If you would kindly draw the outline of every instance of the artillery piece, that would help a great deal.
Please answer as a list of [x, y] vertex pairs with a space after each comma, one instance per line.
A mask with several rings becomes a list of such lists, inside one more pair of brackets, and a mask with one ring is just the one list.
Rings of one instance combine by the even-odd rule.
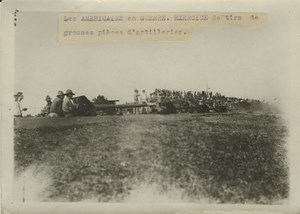
[[79, 106], [75, 112], [75, 116], [86, 116], [107, 115], [120, 115], [126, 112], [135, 112], [139, 109], [143, 108], [150, 107], [152, 113], [165, 114], [173, 114], [183, 110], [183, 111], [191, 113], [209, 113], [211, 109], [216, 112], [220, 113], [229, 111], [226, 106], [216, 106], [215, 108], [211, 108], [207, 105], [202, 105], [182, 107], [178, 107], [174, 106], [172, 102], [163, 102], [158, 106], [153, 103], [148, 103], [140, 104], [134, 103], [116, 104], [117, 100], [109, 100], [108, 104], [95, 104], [90, 101], [87, 97], [84, 96], [74, 97], [73, 100]]
[[90, 101], [87, 97], [83, 96], [78, 96], [80, 97], [74, 97], [73, 100], [78, 106], [78, 107], [75, 112], [76, 117], [77, 116], [96, 116], [97, 114], [114, 115], [118, 114], [122, 114], [123, 110], [126, 109], [136, 109], [146, 107], [152, 107], [156, 105], [152, 104], [137, 104], [133, 103], [123, 104], [114, 104], [119, 100], [110, 100], [109, 103], [111, 104], [95, 104]]

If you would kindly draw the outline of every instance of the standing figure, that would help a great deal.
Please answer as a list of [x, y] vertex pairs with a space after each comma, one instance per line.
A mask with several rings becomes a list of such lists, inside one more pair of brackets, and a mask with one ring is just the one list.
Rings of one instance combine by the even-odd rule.
[[[149, 100], [148, 96], [145, 90], [142, 90], [142, 93], [140, 97], [141, 97], [141, 103], [144, 104], [148, 104]], [[144, 107], [142, 107], [142, 114], [149, 114], [151, 110], [152, 109], [148, 106]]]
[[164, 109], [165, 105], [164, 106], [165, 102], [165, 98], [164, 93], [160, 92], [158, 96], [156, 104], [156, 109], [157, 107], [158, 112], [163, 112], [165, 108]]
[[134, 91], [134, 103], [136, 104], [140, 103], [139, 102], [140, 95], [138, 90], [136, 88]]
[[76, 95], [71, 91], [73, 90], [68, 89], [65, 94], [66, 96], [64, 100], [63, 101], [63, 107], [62, 107], [65, 117], [70, 117], [75, 116], [75, 113], [78, 107], [78, 105], [74, 103], [72, 99], [73, 95]]
[[[134, 104], [139, 104], [140, 95], [138, 90], [136, 88], [134, 91]], [[133, 113], [135, 114], [139, 114], [139, 110], [140, 111], [138, 107], [134, 107], [133, 109]]]
[[141, 102], [144, 104], [146, 104], [148, 101], [148, 97], [145, 90], [142, 90], [141, 98]]
[[16, 104], [15, 102], [15, 109], [14, 116], [17, 117], [22, 117], [22, 112], [23, 110], [21, 105], [21, 101], [22, 101], [24, 97], [22, 92], [17, 92], [14, 96]]
[[53, 101], [51, 104], [50, 109], [49, 117], [63, 117], [64, 115], [62, 108], [62, 105], [64, 97], [64, 93], [62, 91], [58, 91], [57, 96]]

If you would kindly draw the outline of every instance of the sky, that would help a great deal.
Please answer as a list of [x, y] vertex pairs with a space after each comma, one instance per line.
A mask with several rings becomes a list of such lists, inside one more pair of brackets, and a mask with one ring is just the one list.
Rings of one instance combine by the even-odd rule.
[[268, 24], [263, 26], [242, 27], [232, 26], [222, 26], [198, 27], [189, 40], [181, 42], [145, 42], [140, 41], [122, 42], [74, 43], [59, 43], [57, 32], [57, 14], [49, 12], [19, 12], [16, 30], [15, 56], [15, 90], [24, 92], [23, 107], [29, 108], [28, 113], [35, 114], [46, 104], [45, 99], [47, 94], [54, 98], [58, 90], [65, 91], [70, 88], [77, 95], [86, 95], [90, 100], [100, 94], [105, 96], [109, 99], [117, 99], [121, 102], [133, 102], [133, 89], [145, 90], [150, 92], [157, 88], [162, 88], [174, 90], [199, 91], [206, 90], [207, 84], [212, 92], [219, 92], [227, 96], [265, 100], [272, 102], [274, 100], [283, 99], [288, 90], [290, 44], [288, 39], [289, 25], [281, 24], [275, 19], [268, 17]]

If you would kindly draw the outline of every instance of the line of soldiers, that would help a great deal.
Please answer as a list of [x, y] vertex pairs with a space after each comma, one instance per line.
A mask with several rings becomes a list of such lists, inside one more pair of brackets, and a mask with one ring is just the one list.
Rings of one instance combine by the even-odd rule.
[[208, 105], [212, 107], [229, 105], [233, 101], [229, 98], [224, 96], [220, 93], [216, 92], [214, 95], [210, 90], [210, 92], [206, 91], [194, 91], [196, 92], [188, 91], [180, 91], [161, 89], [155, 89], [155, 91], [154, 92], [150, 94], [150, 100], [157, 100], [162, 99], [159, 97], [162, 97], [167, 100], [171, 101], [176, 107], [190, 107], [202, 105]]
[[74, 103], [72, 97], [73, 99], [73, 95], [76, 95], [71, 91], [73, 90], [68, 89], [65, 94], [61, 91], [58, 91], [56, 97], [53, 101], [52, 103], [51, 98], [48, 94], [45, 100], [46, 100], [47, 104], [43, 109], [41, 113], [41, 116], [58, 117], [70, 117], [75, 116], [75, 113], [78, 107], [78, 104]]

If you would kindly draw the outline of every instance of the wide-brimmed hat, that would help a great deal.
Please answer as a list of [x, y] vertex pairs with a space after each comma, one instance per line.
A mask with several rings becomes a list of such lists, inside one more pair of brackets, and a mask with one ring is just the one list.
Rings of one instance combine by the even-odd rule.
[[51, 100], [51, 98], [48, 94], [45, 99], [47, 102], [47, 100]]
[[16, 92], [18, 93], [14, 94], [14, 96], [19, 96], [24, 94], [21, 92]]
[[69, 89], [67, 90], [66, 91], [65, 95], [76, 95], [72, 92], [73, 91]]
[[64, 93], [62, 91], [58, 91], [57, 93], [57, 97], [62, 96], [64, 96]]

